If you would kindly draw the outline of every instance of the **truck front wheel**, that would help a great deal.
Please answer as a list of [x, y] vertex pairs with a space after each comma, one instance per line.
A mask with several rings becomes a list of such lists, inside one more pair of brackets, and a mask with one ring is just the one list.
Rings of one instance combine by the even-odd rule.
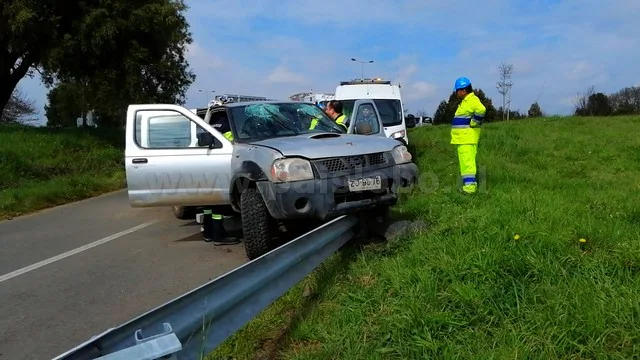
[[242, 192], [240, 200], [241, 204], [241, 214], [244, 242], [247, 257], [252, 260], [268, 252], [273, 249], [273, 238], [275, 234], [275, 222], [271, 217], [265, 204], [258, 190], [254, 188], [249, 188]]

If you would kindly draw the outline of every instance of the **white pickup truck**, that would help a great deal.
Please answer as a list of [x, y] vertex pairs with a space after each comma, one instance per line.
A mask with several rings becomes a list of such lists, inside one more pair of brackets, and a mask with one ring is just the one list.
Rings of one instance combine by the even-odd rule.
[[[258, 257], [274, 248], [280, 227], [306, 219], [325, 221], [342, 214], [364, 211], [384, 211], [397, 202], [397, 189], [417, 182], [418, 170], [405, 146], [396, 140], [385, 137], [348, 134], [313, 104], [293, 101], [256, 101], [231, 103], [207, 108], [204, 118], [181, 106], [166, 104], [149, 104], [129, 105], [127, 114], [125, 161], [129, 200], [132, 207], [155, 207], [166, 206], [186, 208], [209, 207], [222, 214], [240, 214], [246, 253], [250, 260]], [[232, 140], [222, 134], [233, 134]], [[315, 128], [309, 125], [315, 121]]]

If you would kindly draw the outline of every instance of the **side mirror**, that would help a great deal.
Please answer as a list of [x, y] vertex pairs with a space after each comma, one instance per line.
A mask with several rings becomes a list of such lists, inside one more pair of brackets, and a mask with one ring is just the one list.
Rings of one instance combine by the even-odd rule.
[[204, 147], [206, 146], [210, 148], [210, 149], [215, 148], [221, 147], [222, 144], [210, 133], [208, 132], [204, 132], [197, 134], [198, 142], [198, 146], [200, 147]]

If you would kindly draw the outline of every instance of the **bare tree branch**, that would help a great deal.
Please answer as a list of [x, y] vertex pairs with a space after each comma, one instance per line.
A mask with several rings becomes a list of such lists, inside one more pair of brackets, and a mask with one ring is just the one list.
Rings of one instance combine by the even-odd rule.
[[595, 94], [595, 86], [591, 85], [593, 86], [588, 87], [584, 93], [578, 93], [574, 101], [575, 113], [577, 115], [587, 115], [588, 110], [588, 101], [591, 96]]
[[[499, 75], [499, 79], [496, 87], [498, 91], [502, 96], [503, 99], [502, 104], [502, 117], [504, 121], [506, 113], [506, 120], [509, 120], [510, 106], [511, 99], [510, 94], [511, 87], [513, 86], [511, 79], [513, 71], [513, 64], [508, 64], [503, 63], [498, 66]], [[507, 101], [507, 95], [509, 96]]]
[[26, 97], [19, 89], [15, 89], [11, 96], [0, 117], [0, 123], [19, 123], [23, 124], [29, 122], [38, 121], [35, 117], [37, 113], [34, 102]]

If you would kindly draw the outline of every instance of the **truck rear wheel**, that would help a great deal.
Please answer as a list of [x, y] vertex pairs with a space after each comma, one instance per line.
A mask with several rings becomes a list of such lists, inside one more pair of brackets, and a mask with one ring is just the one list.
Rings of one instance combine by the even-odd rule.
[[273, 249], [273, 237], [275, 234], [275, 222], [271, 217], [258, 190], [254, 188], [249, 188], [242, 192], [241, 197], [241, 216], [245, 249], [248, 259], [252, 260], [268, 252]]
[[195, 208], [196, 207], [182, 206], [172, 206], [172, 208], [174, 215], [177, 219], [184, 220], [189, 220], [195, 218], [196, 213]]

